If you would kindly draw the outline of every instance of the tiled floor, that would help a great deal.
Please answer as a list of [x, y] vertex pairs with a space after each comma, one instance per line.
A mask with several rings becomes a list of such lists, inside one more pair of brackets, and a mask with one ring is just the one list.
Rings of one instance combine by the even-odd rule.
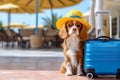
[[0, 52], [0, 80], [89, 80], [84, 76], [85, 77], [81, 76], [83, 77], [77, 76], [71, 76], [69, 77], [64, 75], [59, 72], [59, 68], [63, 60], [62, 51], [61, 49], [55, 50], [54, 49], [50, 50], [49, 49], [47, 50], [27, 50], [11, 49], [1, 49]]
[[[0, 49], [0, 80], [89, 80], [84, 76], [85, 77], [81, 76], [64, 76], [64, 74], [59, 73], [59, 68], [63, 60], [62, 50], [60, 49], [54, 49], [50, 50], [48, 49], [32, 50], [28, 50], [12, 49]], [[95, 79], [93, 80], [116, 80], [114, 76], [102, 76], [101, 78], [101, 76]]]
[[54, 70], [59, 70], [60, 64], [62, 63], [63, 59], [63, 57], [0, 57], [0, 69], [4, 69], [9, 70], [7, 69], [14, 70], [47, 70], [47, 71], [51, 70], [56, 71]]
[[89, 80], [85, 77], [81, 76], [82, 77], [78, 76], [64, 76], [64, 75], [59, 73], [58, 71], [42, 71], [36, 70], [38, 71], [34, 71], [28, 70], [30, 71], [24, 70], [19, 70], [21, 71], [17, 70], [11, 70], [13, 71], [9, 70], [0, 70], [0, 80]]

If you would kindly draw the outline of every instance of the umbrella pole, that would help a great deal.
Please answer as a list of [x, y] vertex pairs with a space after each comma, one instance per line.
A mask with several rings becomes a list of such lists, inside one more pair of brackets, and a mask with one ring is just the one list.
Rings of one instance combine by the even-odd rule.
[[54, 19], [53, 12], [53, 8], [51, 6], [51, 15], [52, 21], [52, 25], [51, 26], [53, 30], [54, 28]]
[[38, 0], [36, 0], [36, 26], [35, 31], [35, 35], [38, 35]]
[[50, 5], [51, 9], [51, 15], [52, 23], [51, 28], [54, 29], [54, 25], [55, 27], [54, 22], [53, 10], [53, 6], [51, 0], [49, 0]]
[[11, 20], [11, 15], [9, 10], [8, 15], [8, 27], [6, 28], [10, 29], [10, 25], [9, 27]]

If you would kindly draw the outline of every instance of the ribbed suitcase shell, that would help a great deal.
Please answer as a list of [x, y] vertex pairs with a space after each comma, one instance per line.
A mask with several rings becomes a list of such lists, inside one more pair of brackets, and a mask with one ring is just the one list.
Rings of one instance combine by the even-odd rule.
[[85, 42], [84, 55], [84, 69], [91, 69], [91, 68], [95, 70], [95, 74], [107, 74], [109, 75], [116, 74], [118, 69], [120, 69], [120, 40], [113, 39], [109, 40], [105, 40], [93, 39], [92, 40], [88, 40]]

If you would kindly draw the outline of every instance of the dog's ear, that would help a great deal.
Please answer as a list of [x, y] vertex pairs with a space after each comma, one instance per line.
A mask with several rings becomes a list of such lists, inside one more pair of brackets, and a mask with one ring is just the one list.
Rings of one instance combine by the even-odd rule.
[[80, 40], [83, 41], [87, 40], [88, 36], [87, 30], [82, 24], [82, 27], [80, 31], [79, 36]]
[[67, 38], [68, 34], [67, 29], [66, 31], [66, 26], [64, 24], [63, 26], [59, 33], [59, 36], [63, 39]]

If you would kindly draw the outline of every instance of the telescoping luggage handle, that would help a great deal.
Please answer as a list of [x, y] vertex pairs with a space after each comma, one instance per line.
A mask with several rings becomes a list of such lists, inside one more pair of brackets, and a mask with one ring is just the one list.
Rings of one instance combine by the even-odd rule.
[[[99, 15], [100, 13], [103, 14], [108, 14], [109, 16], [109, 30], [110, 38], [112, 38], [112, 14], [110, 10], [100, 10], [96, 11], [96, 17], [98, 13]], [[96, 26], [96, 37], [98, 37], [98, 28]]]

